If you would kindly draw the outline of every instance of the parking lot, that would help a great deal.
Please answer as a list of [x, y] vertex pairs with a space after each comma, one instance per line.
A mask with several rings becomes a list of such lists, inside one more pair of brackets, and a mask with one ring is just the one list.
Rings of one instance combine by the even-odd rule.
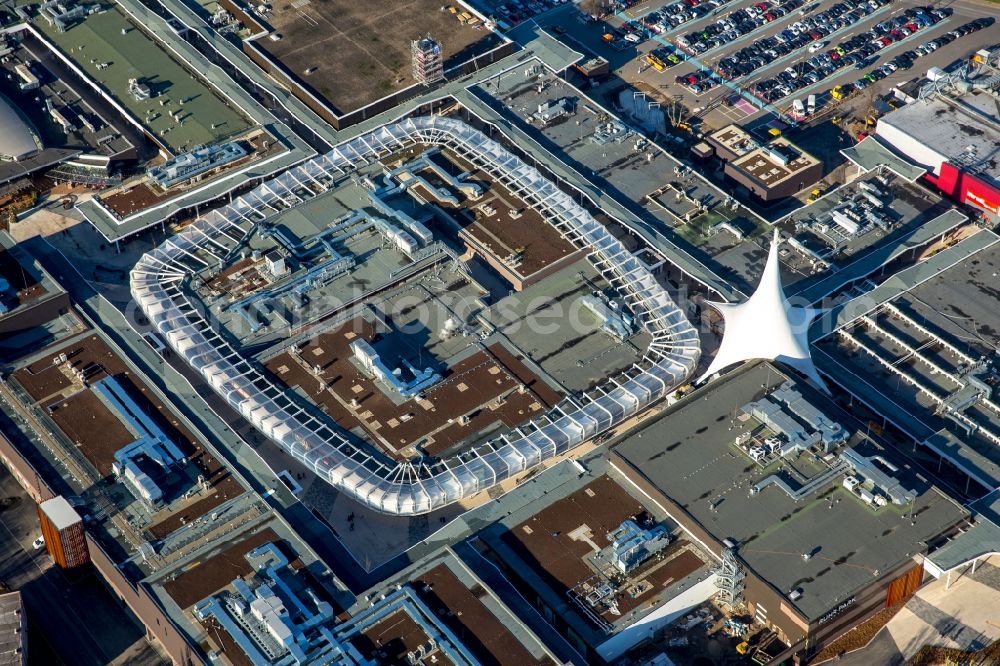
[[[700, 121], [712, 129], [732, 122], [764, 125], [783, 113], [789, 121], [794, 114], [793, 101], [815, 95], [817, 113], [839, 102], [829, 95], [834, 86], [852, 85], [870, 73], [878, 80], [861, 84], [870, 90], [880, 92], [925, 73], [931, 66], [944, 68], [986, 46], [1000, 41], [1000, 24], [983, 22], [979, 30], [963, 36], [941, 37], [975, 20], [992, 19], [996, 12], [991, 7], [968, 0], [949, 4], [946, 10], [917, 12], [918, 2], [887, 3], [878, 0], [824, 0], [808, 3], [798, 0], [782, 3], [738, 0], [700, 11], [698, 17], [656, 33], [649, 17], [664, 17], [675, 3], [657, 1], [640, 4], [597, 21], [588, 21], [574, 4], [561, 6], [537, 19], [576, 49], [608, 59], [614, 76], [601, 87], [611, 90], [626, 81], [648, 94], [658, 95], [661, 102], [681, 103], [691, 115], [690, 122]], [[919, 47], [933, 40], [939, 48], [918, 57]], [[857, 97], [857, 91], [842, 87], [843, 97]], [[891, 61], [895, 63], [880, 72], [876, 71]]]
[[571, 0], [518, 0], [514, 2], [507, 0], [473, 0], [471, 4], [488, 16], [495, 18], [498, 22], [498, 27], [505, 29], [512, 27], [523, 21], [533, 18], [537, 20], [553, 9], [566, 5], [572, 4]]
[[[880, 98], [895, 87], [921, 79], [932, 66], [951, 70], [979, 49], [1000, 42], [1000, 30], [991, 7], [976, 0], [958, 0], [940, 11], [912, 0], [826, 0], [771, 2], [760, 0], [680, 0], [689, 9], [679, 9], [678, 0], [655, 0], [616, 10], [598, 19], [584, 13], [578, 4], [553, 5], [534, 20], [577, 51], [608, 60], [610, 77], [594, 81], [571, 80], [598, 102], [620, 114], [677, 159], [698, 162], [689, 149], [715, 130], [736, 123], [764, 144], [779, 134], [823, 163], [821, 180], [804, 184], [800, 192], [765, 207], [741, 198], [742, 207], [775, 221], [844, 182], [847, 160], [839, 151], [850, 146], [866, 127], [864, 119], [888, 109]], [[572, 109], [567, 117], [543, 122], [539, 131], [580, 168], [623, 199], [637, 202], [653, 217], [672, 229], [677, 239], [710, 268], [742, 289], [749, 289], [767, 253], [751, 215], [732, 219], [725, 194], [708, 200], [708, 211], [691, 210], [687, 184], [703, 182], [680, 166], [665, 174], [655, 151], [639, 150], [640, 134], [617, 143], [594, 145], [591, 134], [604, 120], [592, 117], [582, 96], [562, 91], [557, 79], [536, 77], [530, 82], [510, 72], [485, 92], [528, 123], [538, 105], [565, 98]], [[698, 188], [714, 192], [731, 191], [714, 161], [701, 172], [708, 182]], [[815, 270], [798, 262], [795, 254], [784, 258], [790, 281], [809, 280]], [[853, 91], [835, 100], [829, 90], [862, 79], [891, 60], [896, 62]], [[714, 85], [698, 86], [699, 79], [680, 82], [680, 78], [711, 67]], [[706, 27], [726, 19], [723, 32], [744, 31], [734, 37]], [[815, 115], [793, 120], [797, 105], [804, 111], [812, 105]], [[670, 11], [697, 15], [675, 22]], [[748, 48], [757, 42], [759, 55], [750, 61]], [[700, 53], [685, 53], [677, 40], [686, 36], [686, 49]], [[933, 39], [938, 48], [917, 48]], [[761, 100], [760, 89], [777, 91]], [[691, 49], [695, 36], [706, 46]], [[647, 162], [637, 158], [648, 152], [654, 157]], [[875, 246], [886, 239], [872, 234]], [[665, 118], [652, 117], [656, 106]], [[965, 25], [961, 33], [941, 37]], [[670, 24], [652, 28], [653, 21]]]

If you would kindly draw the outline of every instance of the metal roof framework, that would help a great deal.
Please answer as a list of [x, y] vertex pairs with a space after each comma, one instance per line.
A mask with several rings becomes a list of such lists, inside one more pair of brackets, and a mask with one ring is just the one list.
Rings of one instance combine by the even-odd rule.
[[[362, 134], [236, 198], [233, 203], [205, 215], [142, 257], [130, 273], [132, 295], [165, 341], [253, 426], [332, 485], [377, 511], [398, 515], [420, 515], [476, 494], [565, 452], [633, 416], [686, 381], [695, 370], [701, 352], [697, 331], [645, 266], [569, 195], [493, 140], [464, 123], [449, 117], [412, 117]], [[222, 248], [244, 241], [266, 217], [261, 210], [283, 211], [334, 186], [336, 179], [397, 150], [416, 144], [443, 145], [488, 174], [542, 214], [571, 244], [588, 251], [591, 261], [618, 290], [653, 339], [642, 360], [598, 390], [592, 390], [520, 428], [445, 460], [397, 462], [350, 443], [338, 428], [317, 418], [292, 399], [216, 332], [182, 287], [190, 274], [215, 261], [205, 239]]]

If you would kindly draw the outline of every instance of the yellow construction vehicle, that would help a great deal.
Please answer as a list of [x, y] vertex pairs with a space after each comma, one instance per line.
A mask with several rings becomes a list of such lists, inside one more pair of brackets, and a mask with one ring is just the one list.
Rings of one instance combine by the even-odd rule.
[[740, 643], [735, 647], [736, 652], [741, 655], [746, 655], [749, 650], [749, 641], [744, 641]]
[[863, 116], [856, 117], [850, 126], [850, 131], [851, 135], [860, 138], [869, 134], [871, 129], [876, 125], [877, 121], [881, 114], [876, 108], [875, 103], [875, 99], [876, 93], [874, 88], [870, 88], [867, 94], [867, 106]]
[[691, 391], [691, 387], [689, 384], [685, 384], [677, 389], [673, 395], [674, 400], [678, 400]]
[[667, 66], [658, 56], [653, 53], [648, 53], [645, 57], [646, 61], [655, 69], [660, 72], [666, 71]]
[[817, 188], [812, 190], [806, 201], [808, 203], [812, 203], [823, 195], [823, 189]]

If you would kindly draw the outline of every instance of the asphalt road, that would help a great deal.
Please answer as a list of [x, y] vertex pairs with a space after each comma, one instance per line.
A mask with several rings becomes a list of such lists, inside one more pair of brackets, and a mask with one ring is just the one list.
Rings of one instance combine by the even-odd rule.
[[53, 563], [44, 549], [34, 550], [31, 543], [40, 534], [34, 502], [24, 492], [6, 468], [0, 467], [0, 498], [17, 498], [14, 504], [0, 513], [0, 579], [9, 589], [21, 591], [26, 610], [29, 640], [29, 664], [66, 664], [74, 666], [104, 665], [110, 663], [144, 636], [144, 628], [120, 603], [94, 574], [88, 573], [78, 580], [70, 581]]

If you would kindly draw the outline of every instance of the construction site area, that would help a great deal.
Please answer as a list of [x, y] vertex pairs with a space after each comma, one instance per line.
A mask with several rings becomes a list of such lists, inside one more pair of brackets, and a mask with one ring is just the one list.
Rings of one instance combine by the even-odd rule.
[[459, 1], [445, 6], [432, 0], [418, 0], [405, 4], [384, 0], [360, 4], [344, 0], [313, 2], [307, 1], [281, 5], [266, 4], [260, 18], [267, 26], [267, 35], [257, 35], [252, 44], [308, 91], [327, 101], [337, 115], [345, 115], [421, 82], [413, 73], [411, 52], [413, 42], [430, 35], [440, 47], [440, 66], [446, 72], [487, 53], [502, 43], [502, 38], [485, 26], [481, 17]]

